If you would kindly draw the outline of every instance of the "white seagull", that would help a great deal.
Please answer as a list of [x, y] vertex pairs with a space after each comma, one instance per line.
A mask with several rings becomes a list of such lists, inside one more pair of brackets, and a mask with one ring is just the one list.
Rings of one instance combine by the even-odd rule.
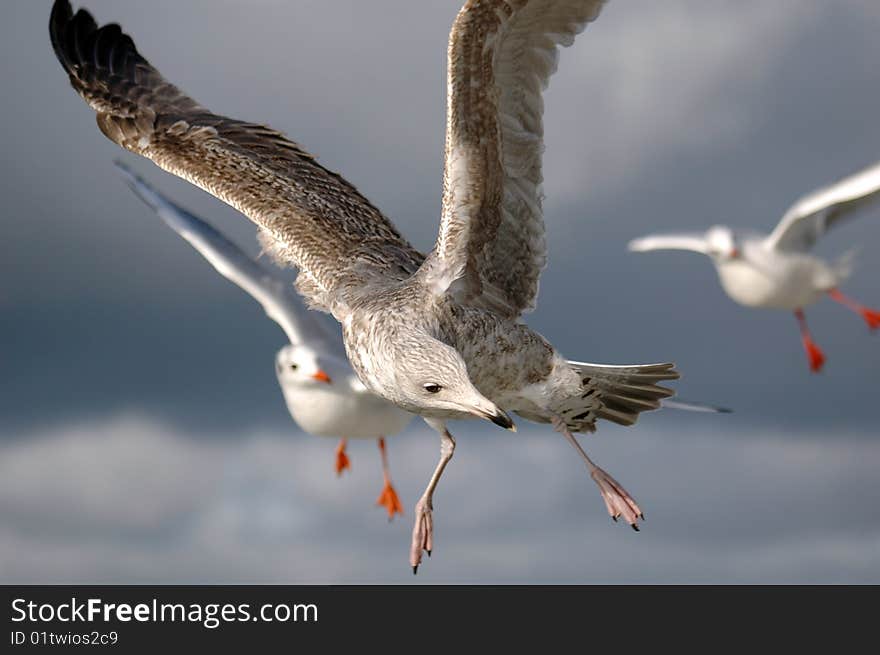
[[723, 289], [734, 302], [751, 307], [779, 309], [793, 311], [799, 323], [803, 344], [813, 373], [820, 371], [825, 361], [825, 355], [813, 340], [806, 323], [804, 308], [826, 296], [861, 315], [872, 331], [880, 327], [880, 312], [869, 308], [844, 295], [838, 287], [850, 274], [852, 266], [852, 253], [847, 253], [835, 263], [829, 263], [809, 252], [817, 240], [829, 229], [880, 197], [880, 162], [838, 182], [804, 196], [788, 209], [779, 223], [769, 235], [738, 233], [726, 226], [714, 226], [704, 233], [687, 233], [652, 235], [636, 239], [629, 243], [629, 250], [636, 252], [659, 250], [687, 250], [707, 255], [715, 266]]
[[277, 353], [275, 366], [277, 378], [291, 416], [304, 431], [317, 436], [339, 438], [335, 467], [338, 475], [351, 466], [346, 451], [347, 438], [377, 439], [382, 461], [384, 486], [376, 504], [386, 508], [390, 520], [397, 513], [403, 514], [403, 507], [391, 481], [388, 465], [385, 438], [403, 430], [413, 416], [366, 390], [351, 368], [338, 335], [330, 332], [302, 303], [291, 284], [250, 257], [208, 223], [169, 200], [121, 163], [116, 162], [130, 188], [172, 229], [192, 246], [223, 276], [240, 287], [261, 304], [267, 315], [281, 327], [290, 342]]
[[420, 416], [441, 435], [441, 457], [415, 511], [410, 557], [414, 572], [433, 544], [433, 493], [456, 445], [446, 426], [449, 419], [481, 418], [513, 431], [512, 411], [530, 421], [551, 425], [579, 452], [613, 520], [621, 517], [636, 530], [643, 511], [623, 486], [588, 457], [573, 433], [593, 432], [599, 419], [633, 426], [641, 412], [657, 409], [673, 392], [657, 383], [679, 378], [671, 363], [613, 366], [570, 361], [520, 319], [536, 305], [539, 278], [547, 259], [542, 206], [543, 92], [557, 65], [559, 47], [568, 45], [601, 12], [603, 0], [468, 0], [455, 20], [449, 39], [447, 130], [440, 230], [434, 249], [425, 256], [410, 245], [385, 216], [341, 176], [322, 167], [305, 149], [273, 129], [212, 113], [166, 80], [139, 52], [117, 24], [98, 27], [88, 11], [73, 13], [68, 0], [56, 0], [50, 19], [51, 42], [73, 88], [97, 114], [98, 127], [109, 139], [231, 204], [259, 226], [276, 256], [299, 269], [296, 286], [314, 307], [328, 311], [342, 324], [344, 343], [354, 371], [369, 390]]

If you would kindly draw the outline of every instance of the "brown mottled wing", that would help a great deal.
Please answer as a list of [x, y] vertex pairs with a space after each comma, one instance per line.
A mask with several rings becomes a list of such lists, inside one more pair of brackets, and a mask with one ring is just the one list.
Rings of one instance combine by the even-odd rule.
[[512, 318], [534, 307], [539, 277], [546, 261], [542, 200], [543, 104], [542, 93], [556, 68], [559, 47], [570, 45], [578, 33], [599, 14], [604, 0], [469, 0], [458, 15], [451, 32], [448, 55], [448, 107], [442, 219], [436, 247], [424, 269], [427, 278], [439, 292], [448, 291], [465, 303], [486, 307]]
[[383, 278], [404, 279], [416, 271], [423, 258], [401, 236], [387, 218], [342, 177], [322, 167], [308, 152], [273, 129], [213, 114], [170, 83], [138, 53], [132, 40], [115, 23], [99, 28], [89, 13], [81, 9], [74, 16], [68, 0], [57, 0], [50, 16], [51, 43], [75, 90], [97, 113], [98, 128], [111, 140], [129, 150], [149, 158], [164, 169], [195, 184], [241, 211], [266, 232], [289, 262], [300, 269], [299, 287], [307, 289], [314, 306], [328, 308], [345, 297], [345, 292]]

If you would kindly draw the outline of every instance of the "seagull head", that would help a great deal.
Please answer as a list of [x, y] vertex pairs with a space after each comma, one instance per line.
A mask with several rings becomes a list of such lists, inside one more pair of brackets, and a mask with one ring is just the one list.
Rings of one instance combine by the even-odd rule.
[[307, 386], [318, 385], [323, 386], [332, 384], [333, 380], [331, 372], [332, 367], [322, 360], [319, 354], [306, 346], [290, 344], [281, 349], [276, 356], [276, 374], [281, 385], [296, 385]]
[[726, 226], [718, 225], [710, 228], [706, 233], [705, 237], [707, 250], [707, 254], [718, 261], [727, 261], [737, 259], [743, 254], [732, 230]]
[[451, 419], [476, 418], [487, 420], [507, 430], [516, 431], [515, 425], [509, 415], [482, 394], [471, 381], [464, 360], [455, 349], [423, 332], [417, 332], [407, 339], [407, 355], [393, 359], [393, 366], [389, 362], [372, 372], [371, 379], [381, 388], [376, 390], [382, 395], [408, 411], [430, 418]]

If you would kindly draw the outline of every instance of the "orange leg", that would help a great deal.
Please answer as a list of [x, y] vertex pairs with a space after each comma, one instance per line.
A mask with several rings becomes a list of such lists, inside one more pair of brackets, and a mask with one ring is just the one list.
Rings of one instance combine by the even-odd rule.
[[383, 507], [387, 510], [389, 521], [392, 520], [396, 513], [403, 515], [403, 506], [390, 480], [385, 442], [384, 438], [378, 438], [378, 445], [381, 453], [384, 481], [384, 486], [376, 504]]
[[834, 289], [829, 292], [829, 295], [832, 299], [862, 316], [871, 331], [876, 330], [880, 327], [880, 311], [875, 310], [868, 308], [853, 300], [845, 296], [838, 289]]
[[825, 360], [825, 355], [813, 340], [807, 326], [805, 316], [802, 309], [795, 310], [795, 315], [799, 323], [800, 327], [803, 345], [808, 357], [810, 365], [810, 370], [815, 373], [819, 372], [823, 367]]
[[335, 452], [336, 457], [335, 466], [335, 470], [338, 476], [341, 476], [344, 470], [351, 468], [349, 459], [346, 452], [347, 441], [344, 437], [340, 441]]

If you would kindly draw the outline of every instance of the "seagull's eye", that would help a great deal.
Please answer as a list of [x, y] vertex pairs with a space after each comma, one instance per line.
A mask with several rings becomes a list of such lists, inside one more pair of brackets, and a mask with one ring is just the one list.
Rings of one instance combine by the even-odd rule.
[[443, 388], [439, 385], [434, 383], [428, 383], [423, 385], [424, 390], [431, 394], [435, 394], [439, 392]]
[[290, 363], [290, 368], [292, 371], [296, 371], [298, 368], [298, 364], [294, 363], [292, 363], [291, 365]]

